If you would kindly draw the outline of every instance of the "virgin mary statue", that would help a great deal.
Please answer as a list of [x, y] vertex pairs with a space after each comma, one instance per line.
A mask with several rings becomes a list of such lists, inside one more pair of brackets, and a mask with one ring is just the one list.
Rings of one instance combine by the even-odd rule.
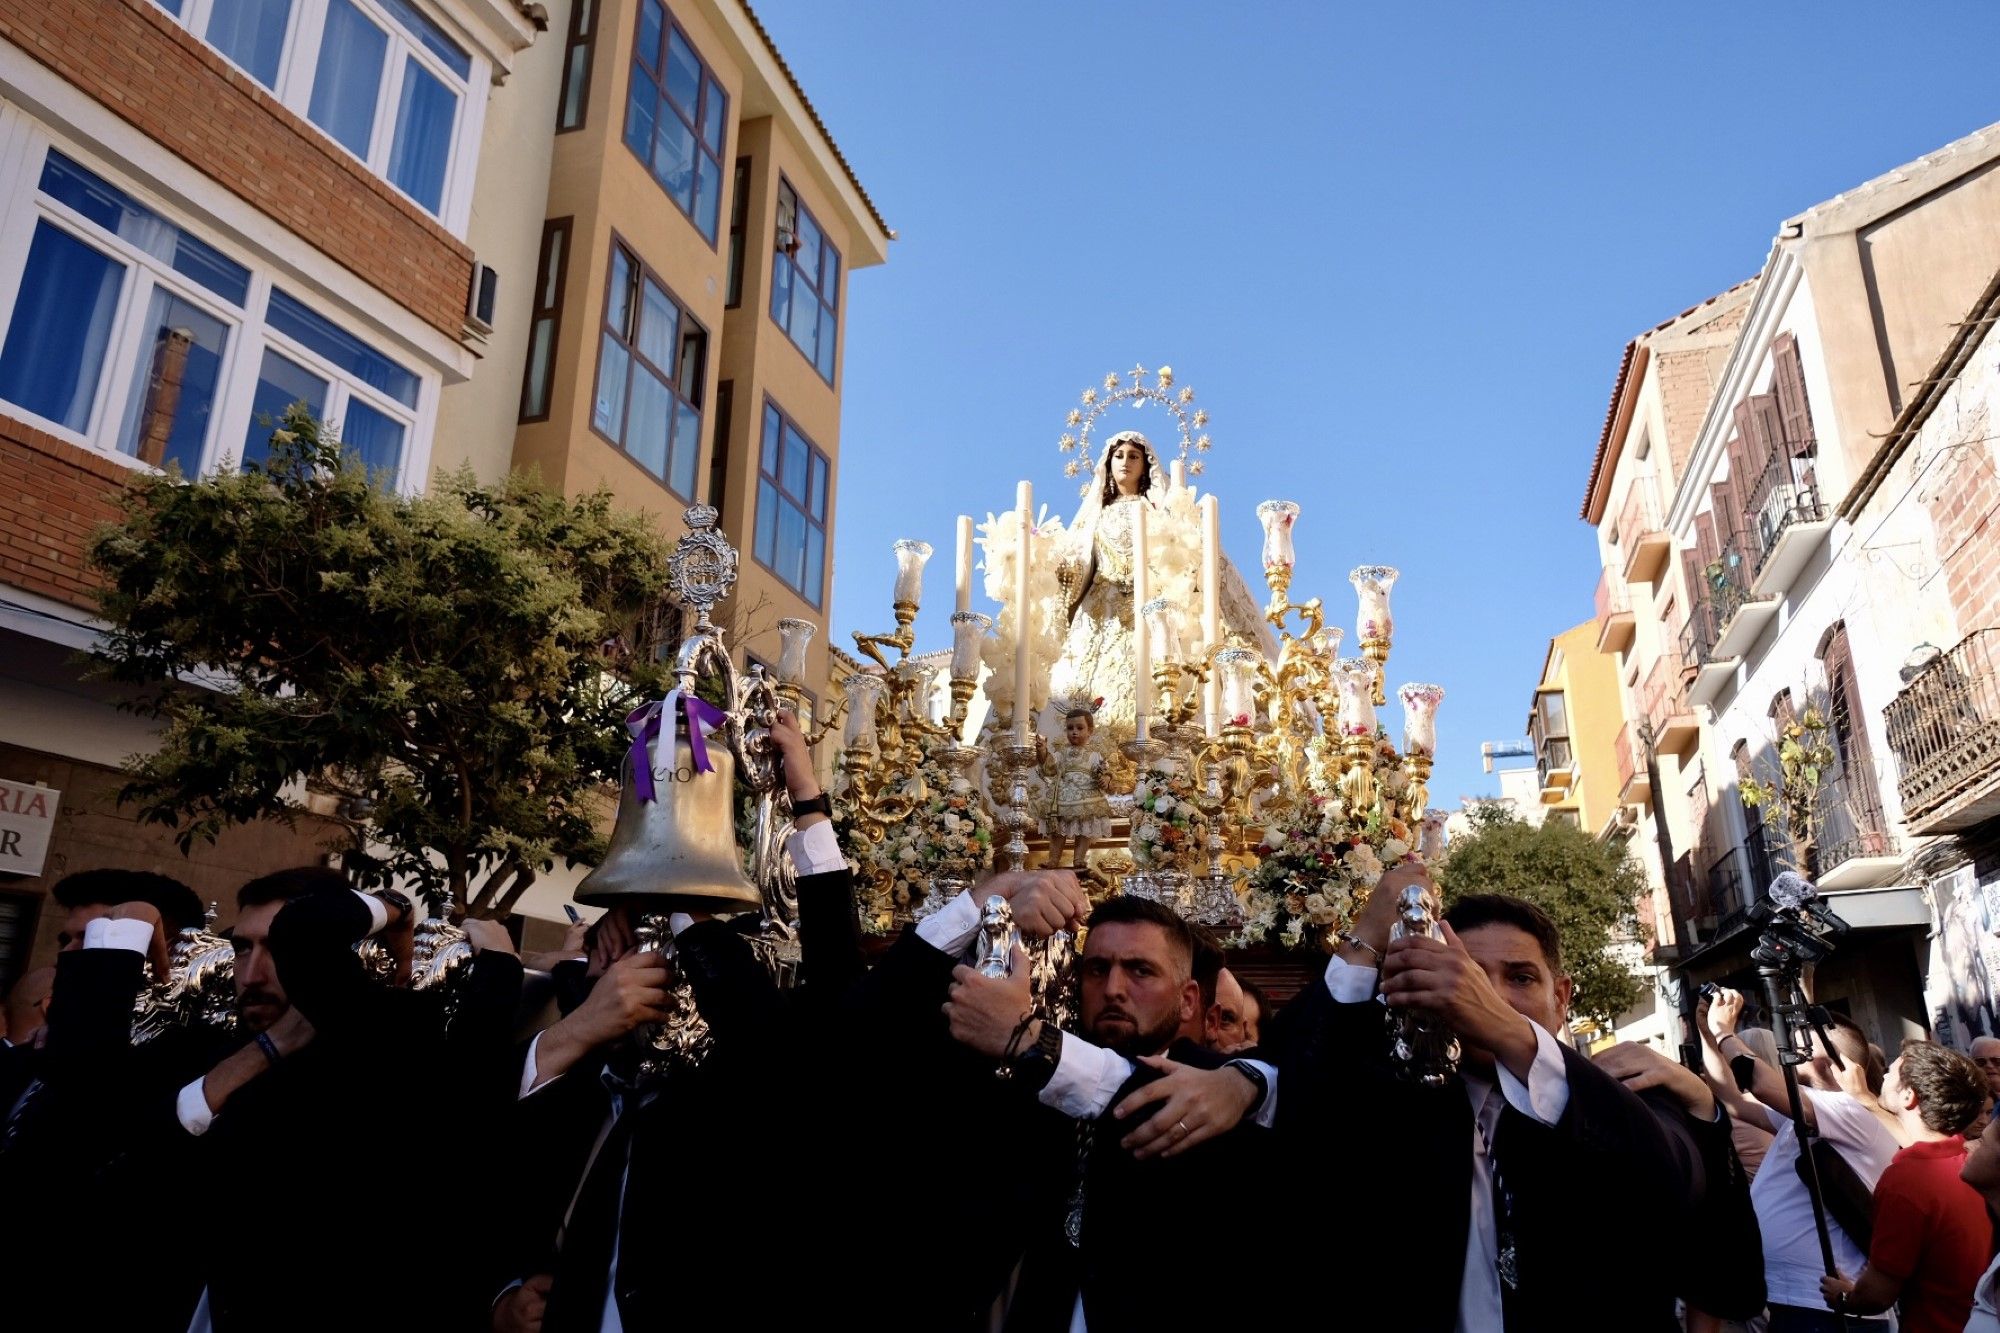
[[1113, 436], [1103, 449], [1075, 520], [1066, 530], [1057, 574], [1068, 619], [1063, 649], [1052, 671], [1051, 698], [1100, 697], [1105, 701], [1097, 713], [1098, 728], [1124, 739], [1135, 732], [1133, 553], [1133, 514], [1140, 505], [1148, 509], [1149, 534], [1158, 531], [1165, 517], [1166, 482], [1154, 450], [1138, 431], [1126, 431]]

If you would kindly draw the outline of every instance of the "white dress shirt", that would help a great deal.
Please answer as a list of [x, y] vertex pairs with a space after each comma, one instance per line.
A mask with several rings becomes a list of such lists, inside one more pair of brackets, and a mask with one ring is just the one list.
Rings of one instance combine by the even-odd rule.
[[[1472, 1141], [1473, 1169], [1470, 1191], [1470, 1221], [1459, 1302], [1458, 1333], [1489, 1333], [1504, 1326], [1501, 1283], [1498, 1271], [1498, 1225], [1493, 1209], [1493, 1177], [1489, 1146], [1505, 1106], [1511, 1105], [1519, 1112], [1551, 1127], [1560, 1120], [1568, 1099], [1567, 1075], [1559, 1044], [1549, 1032], [1536, 1023], [1537, 1052], [1525, 1084], [1496, 1062], [1499, 1097], [1494, 1097], [1495, 1082], [1461, 1070], [1461, 1078], [1474, 1114]], [[1377, 969], [1350, 964], [1337, 956], [1329, 960], [1324, 982], [1333, 998], [1340, 1003], [1363, 1003], [1376, 995]]]

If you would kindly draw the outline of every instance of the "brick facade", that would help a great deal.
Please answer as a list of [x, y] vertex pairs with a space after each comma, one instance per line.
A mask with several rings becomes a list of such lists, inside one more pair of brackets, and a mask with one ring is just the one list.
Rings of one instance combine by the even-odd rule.
[[97, 525], [118, 519], [117, 494], [136, 474], [132, 468], [96, 452], [69, 443], [4, 415], [0, 415], [0, 582], [82, 608], [95, 608], [95, 580], [86, 568], [86, 550]]
[[1934, 524], [1940, 567], [1945, 579], [1947, 595], [1962, 635], [2000, 625], [2000, 476], [1996, 476], [1994, 454], [1987, 440], [1969, 439], [1951, 449], [1951, 457], [1939, 460], [1936, 482], [1925, 486], [1927, 505]]
[[1656, 347], [1653, 370], [1659, 386], [1673, 477], [1685, 477], [1688, 459], [1749, 307], [1746, 300], [1686, 332], [1694, 336], [1674, 341], [1693, 345]]
[[0, 4], [0, 35], [171, 152], [376, 288], [385, 296], [455, 339], [461, 336], [471, 277], [471, 251], [434, 220], [146, 0], [36, 0], [27, 4]]

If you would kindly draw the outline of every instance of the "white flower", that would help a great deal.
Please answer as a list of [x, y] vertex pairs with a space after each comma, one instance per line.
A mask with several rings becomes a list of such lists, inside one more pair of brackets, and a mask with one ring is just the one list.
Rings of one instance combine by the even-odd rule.
[[915, 846], [904, 845], [898, 854], [898, 860], [906, 864], [915, 862], [919, 856]]
[[1406, 842], [1392, 837], [1386, 840], [1381, 847], [1381, 857], [1386, 861], [1391, 862], [1399, 860], [1407, 856], [1411, 849]]
[[1163, 815], [1171, 813], [1176, 807], [1176, 801], [1171, 795], [1161, 795], [1154, 807], [1155, 812]]
[[942, 816], [942, 827], [946, 833], [957, 833], [963, 821], [957, 813], [948, 811]]
[[1283, 828], [1276, 826], [1270, 826], [1265, 829], [1261, 842], [1263, 847], [1274, 850], [1282, 847], [1286, 841], [1288, 836]]
[[968, 779], [961, 777], [952, 778], [948, 788], [953, 794], [962, 795], [969, 794], [973, 789], [973, 785]]
[[1315, 892], [1307, 895], [1305, 899], [1305, 911], [1316, 920], [1328, 907], [1327, 900], [1323, 894]]

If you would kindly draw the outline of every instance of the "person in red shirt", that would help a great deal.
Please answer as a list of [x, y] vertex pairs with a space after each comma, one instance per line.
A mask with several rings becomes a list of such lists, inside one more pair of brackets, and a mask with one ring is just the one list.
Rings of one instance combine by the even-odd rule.
[[1858, 1277], [1826, 1277], [1821, 1287], [1831, 1309], [1857, 1315], [1877, 1314], [1900, 1300], [1902, 1333], [1961, 1333], [1970, 1315], [1974, 1288], [1991, 1254], [1992, 1229], [1983, 1198], [1959, 1178], [1967, 1151], [1962, 1132], [1983, 1110], [1987, 1095], [1984, 1077], [1968, 1057], [1932, 1042], [1909, 1040], [1885, 1076], [1880, 1103], [1897, 1118], [1909, 1145], [1898, 1152], [1876, 1186], [1873, 1239], [1867, 1263]]

